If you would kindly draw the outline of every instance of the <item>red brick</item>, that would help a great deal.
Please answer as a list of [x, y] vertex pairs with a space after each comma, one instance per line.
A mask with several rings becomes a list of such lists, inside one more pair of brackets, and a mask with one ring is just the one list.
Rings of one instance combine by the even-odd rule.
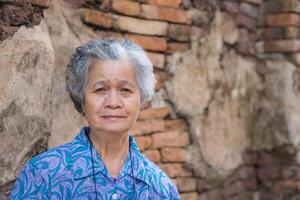
[[238, 194], [230, 198], [230, 200], [261, 200], [261, 196], [260, 192], [256, 191], [245, 191], [245, 192]]
[[167, 48], [167, 43], [166, 38], [151, 36], [144, 36], [133, 34], [125, 34], [125, 37], [134, 41], [140, 45], [145, 49], [155, 51], [162, 51], [162, 52], [166, 50]]
[[256, 20], [256, 26], [259, 27], [263, 27], [267, 25], [265, 23], [266, 19], [265, 21], [265, 16], [266, 15], [262, 14], [261, 15], [260, 14]]
[[166, 72], [156, 69], [155, 68], [154, 73], [157, 83], [156, 81], [156, 85], [155, 90], [158, 91], [162, 88], [163, 88], [165, 82], [167, 78], [167, 76]]
[[86, 8], [83, 12], [83, 19], [85, 23], [93, 25], [107, 28], [111, 28], [112, 26], [113, 19], [111, 15], [98, 11], [87, 9]]
[[95, 31], [96, 35], [97, 33], [97, 38], [101, 39], [108, 38], [120, 39], [123, 38], [122, 34], [117, 32], [107, 31]]
[[258, 169], [258, 176], [262, 181], [269, 180], [274, 180], [280, 177], [280, 170], [278, 166], [274, 165], [265, 165], [267, 166], [263, 166], [259, 168]]
[[253, 178], [242, 180], [241, 182], [245, 191], [252, 190], [256, 190], [258, 186], [257, 179], [256, 181], [256, 177], [251, 177]]
[[191, 177], [192, 175], [191, 171], [190, 171], [187, 169], [181, 164], [175, 163], [171, 163], [173, 164], [158, 164], [158, 165], [168, 176], [172, 178], [175, 177]]
[[147, 55], [151, 61], [154, 66], [159, 69], [164, 69], [165, 65], [165, 55], [160, 53], [147, 52]]
[[136, 135], [140, 135], [155, 132], [164, 131], [165, 129], [165, 124], [164, 120], [147, 120], [145, 121], [137, 121], [133, 129], [133, 134]]
[[283, 7], [282, 11], [287, 12], [292, 12], [299, 13], [300, 11], [300, 2], [297, 0], [284, 0], [283, 3]]
[[190, 47], [188, 43], [181, 43], [173, 42], [169, 42], [167, 46], [167, 53], [183, 52], [188, 50]]
[[135, 136], [134, 139], [135, 139], [138, 146], [141, 151], [143, 151], [144, 150], [152, 147], [152, 138], [149, 136]]
[[187, 130], [187, 126], [185, 122], [182, 120], [179, 119], [175, 120], [165, 120], [165, 126], [166, 130], [175, 130], [180, 131]]
[[237, 194], [240, 194], [246, 191], [253, 190], [257, 189], [257, 182], [255, 177], [252, 178], [243, 180], [244, 181], [238, 181], [223, 188], [223, 194], [226, 199], [233, 196]]
[[140, 4], [136, 2], [125, 0], [115, 0], [117, 1], [112, 1], [112, 9], [117, 12], [122, 14], [134, 16], [138, 16], [140, 13]]
[[[188, 193], [182, 193], [180, 194], [181, 198], [181, 200], [197, 200], [198, 198], [198, 196], [197, 192], [190, 192]], [[199, 200], [201, 200], [200, 198]]]
[[278, 0], [280, 1], [276, 1], [276, 3], [272, 2], [273, 1], [265, 2], [264, 5], [264, 12], [269, 14], [270, 13], [275, 13], [292, 12], [299, 13], [300, 11], [300, 2], [297, 0]]
[[285, 26], [297, 26], [299, 24], [300, 20], [300, 18], [298, 14], [288, 13], [280, 13], [282, 14], [277, 14], [269, 15], [266, 17], [266, 21], [267, 25], [272, 26], [278, 27]]
[[224, 196], [223, 198], [221, 190], [217, 188], [217, 189], [210, 190], [207, 192], [206, 192], [208, 199], [209, 200], [224, 200]]
[[276, 1], [276, 3], [275, 3], [271, 1], [266, 1], [264, 2], [264, 6], [263, 10], [265, 14], [276, 13], [281, 12], [283, 10], [284, 6], [283, 7], [283, 2], [279, 0], [280, 1]]
[[260, 166], [263, 165], [267, 165], [274, 164], [275, 162], [275, 161], [271, 153], [262, 152], [258, 152], [256, 158], [256, 164]]
[[256, 41], [259, 40], [261, 41], [262, 37], [262, 29], [257, 29], [256, 33], [254, 33], [255, 35], [255, 39]]
[[300, 180], [300, 169], [298, 167], [295, 177]]
[[225, 1], [224, 3], [222, 0], [221, 4], [222, 8], [229, 12], [229, 13], [233, 13], [235, 14], [239, 12], [239, 9], [238, 2], [229, 2]]
[[182, 148], [162, 148], [161, 151], [162, 157], [162, 161], [165, 162], [183, 162], [187, 160], [187, 150]]
[[189, 144], [189, 139], [188, 134], [187, 132], [175, 131], [167, 131], [169, 132], [165, 132], [157, 133], [152, 135], [153, 145], [154, 148], [171, 147], [183, 147]]
[[250, 166], [245, 166], [241, 167], [238, 171], [238, 178], [241, 179], [245, 179], [253, 177], [257, 176], [256, 175], [256, 173], [254, 167]]
[[173, 179], [174, 182], [177, 187], [178, 191], [181, 192], [191, 192], [196, 191], [196, 179], [194, 178], [189, 178], [183, 177], [185, 178], [179, 178]]
[[300, 182], [298, 179], [297, 181], [291, 180], [286, 180], [284, 181], [280, 181], [276, 182], [275, 190], [276, 194], [284, 193], [283, 192], [283, 190], [286, 189], [296, 189], [299, 195], [300, 187]]
[[300, 49], [300, 40], [294, 39], [292, 40], [283, 40], [265, 41], [264, 44], [264, 51], [267, 52], [298, 52]]
[[202, 36], [203, 38], [204, 33], [203, 29], [200, 28], [196, 26], [191, 26], [190, 33], [190, 35], [192, 40], [197, 40], [201, 38]]
[[261, 30], [261, 37], [264, 39], [281, 39], [285, 38], [285, 28], [281, 27], [276, 27], [266, 28], [266, 27]]
[[290, 26], [291, 27], [277, 27], [263, 28], [261, 31], [261, 37], [266, 40], [275, 39], [288, 39], [299, 38], [300, 36], [300, 30], [298, 27], [294, 27]]
[[240, 37], [237, 47], [238, 52], [242, 54], [247, 54], [254, 55], [255, 53], [254, 45], [255, 43], [255, 36], [254, 34], [250, 34], [248, 30], [243, 28], [241, 28], [239, 32], [239, 39]]
[[256, 43], [242, 42], [240, 42], [237, 47], [238, 52], [244, 55], [254, 55], [255, 53], [255, 49], [253, 45]]
[[210, 200], [207, 193], [200, 193], [198, 199], [199, 200]]
[[204, 191], [205, 190], [210, 190], [214, 188], [215, 188], [215, 184], [209, 181], [207, 181], [204, 179], [199, 178], [198, 180], [197, 178], [197, 191], [200, 192]]
[[[174, 64], [174, 59], [172, 54], [168, 54], [170, 55], [166, 55], [166, 67], [170, 67]], [[169, 70], [171, 69], [167, 68], [167, 71], [171, 71]]]
[[286, 148], [276, 148], [278, 149], [274, 149], [271, 153], [267, 152], [263, 152], [266, 154], [269, 154], [271, 157], [273, 166], [274, 165], [279, 165], [279, 166], [283, 163], [287, 166], [291, 166], [296, 164], [295, 159], [295, 155], [290, 149]]
[[131, 17], [120, 16], [116, 16], [116, 21], [115, 19], [114, 27], [121, 30], [126, 31], [133, 33], [143, 34], [148, 35], [155, 35], [164, 36], [167, 34], [168, 24], [169, 23], [159, 21], [147, 20], [140, 19]]
[[146, 150], [148, 151], [144, 151], [143, 154], [152, 161], [156, 163], [160, 162], [161, 158], [160, 152], [157, 150]]
[[147, 0], [145, 1], [149, 4], [162, 6], [175, 7], [175, 8], [179, 7], [179, 6], [181, 2], [181, 0]]
[[257, 152], [249, 152], [245, 154], [245, 164], [252, 165], [256, 165], [257, 163]]
[[244, 191], [243, 184], [239, 181], [236, 182], [227, 186], [223, 188], [223, 194], [226, 199], [236, 194], [240, 193]]
[[50, 0], [25, 0], [26, 3], [29, 3], [33, 5], [42, 7], [47, 8], [50, 6]]
[[144, 4], [142, 5], [141, 6], [141, 16], [148, 19], [164, 20], [165, 21], [177, 23], [183, 23], [188, 24], [192, 21], [191, 20], [187, 11], [174, 8], [172, 8], [157, 6]]
[[297, 27], [285, 27], [285, 36], [283, 37], [288, 38], [299, 38], [300, 36], [300, 29]]
[[256, 28], [256, 20], [243, 14], [238, 14], [236, 18], [235, 17], [237, 25], [239, 25], [246, 28], [250, 30], [255, 30]]
[[[210, 15], [206, 12], [204, 12], [199, 9], [194, 9], [189, 12], [191, 12], [192, 24], [196, 26], [203, 27], [203, 28], [210, 23], [211, 23], [211, 19]], [[196, 1], [199, 2], [201, 1]], [[199, 3], [202, 4], [204, 3]]]
[[240, 12], [241, 12], [246, 15], [253, 18], [257, 18], [259, 15], [260, 14], [258, 9], [260, 9], [256, 6], [254, 6], [248, 3], [247, 3], [244, 2], [240, 4]]
[[157, 118], [163, 118], [167, 116], [170, 112], [170, 111], [169, 107], [163, 107], [161, 108], [151, 108], [143, 110], [139, 113], [138, 119], [141, 120], [145, 120]]
[[179, 41], [189, 41], [191, 37], [191, 33], [190, 26], [184, 25], [170, 24], [168, 30], [168, 35], [171, 39]]
[[291, 62], [295, 63], [297, 66], [300, 66], [300, 53], [294, 53], [290, 55], [290, 58]]
[[262, 4], [262, 0], [243, 0], [243, 1], [257, 5], [258, 5]]

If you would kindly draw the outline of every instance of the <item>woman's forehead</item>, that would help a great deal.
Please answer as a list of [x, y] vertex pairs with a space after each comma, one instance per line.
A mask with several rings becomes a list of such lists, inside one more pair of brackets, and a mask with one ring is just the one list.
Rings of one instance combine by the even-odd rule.
[[88, 75], [88, 79], [94, 84], [105, 84], [116, 83], [123, 84], [136, 85], [136, 81], [135, 68], [133, 64], [128, 59], [124, 58], [120, 59], [114, 60], [94, 60], [89, 71]]
[[90, 70], [94, 70], [96, 69], [100, 71], [109, 70], [133, 70], [134, 72], [134, 65], [129, 58], [125, 57], [122, 57], [118, 59], [108, 60], [102, 60], [94, 58], [93, 58], [90, 66]]

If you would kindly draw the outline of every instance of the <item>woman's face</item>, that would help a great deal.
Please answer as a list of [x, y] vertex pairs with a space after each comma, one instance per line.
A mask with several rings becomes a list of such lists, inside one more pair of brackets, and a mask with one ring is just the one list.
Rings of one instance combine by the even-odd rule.
[[92, 130], [108, 133], [121, 133], [128, 132], [133, 126], [137, 119], [140, 109], [140, 104], [141, 102], [139, 88], [136, 79], [134, 65], [126, 58], [122, 58], [117, 60], [102, 60], [94, 59], [88, 72], [87, 81], [84, 93], [84, 100], [83, 111], [88, 122]]

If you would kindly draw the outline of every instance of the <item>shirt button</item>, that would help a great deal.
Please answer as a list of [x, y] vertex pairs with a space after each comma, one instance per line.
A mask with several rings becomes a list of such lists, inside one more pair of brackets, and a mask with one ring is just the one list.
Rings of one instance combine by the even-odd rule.
[[117, 199], [118, 197], [118, 195], [117, 194], [113, 194], [112, 197], [112, 199]]

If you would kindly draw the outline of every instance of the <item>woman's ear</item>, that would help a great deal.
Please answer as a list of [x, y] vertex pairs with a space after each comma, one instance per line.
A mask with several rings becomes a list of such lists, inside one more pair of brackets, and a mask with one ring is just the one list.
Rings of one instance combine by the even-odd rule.
[[84, 106], [84, 102], [81, 106], [81, 113], [79, 113], [83, 116], [85, 116], [85, 111], [83, 110], [85, 110]]

